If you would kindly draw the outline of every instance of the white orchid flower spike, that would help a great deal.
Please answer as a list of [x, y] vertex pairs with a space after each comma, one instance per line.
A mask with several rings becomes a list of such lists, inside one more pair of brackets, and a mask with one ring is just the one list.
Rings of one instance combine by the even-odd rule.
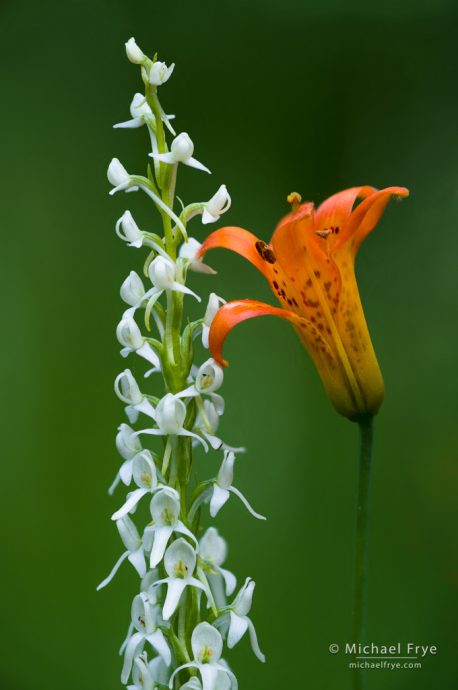
[[119, 533], [126, 550], [118, 560], [107, 578], [98, 585], [97, 590], [98, 591], [110, 583], [124, 560], [127, 559], [133, 565], [140, 577], [144, 577], [146, 573], [146, 565], [142, 540], [133, 521], [127, 515], [116, 522]]
[[222, 215], [230, 209], [231, 205], [231, 198], [227, 190], [226, 184], [225, 186], [223, 183], [211, 199], [205, 204], [202, 216], [202, 223], [206, 224], [218, 221]]
[[227, 596], [231, 596], [235, 589], [237, 581], [235, 575], [229, 571], [221, 567], [226, 559], [228, 550], [226, 541], [220, 536], [216, 528], [210, 526], [200, 540], [199, 545], [199, 556], [210, 569], [223, 577]]
[[156, 416], [154, 408], [146, 397], [142, 394], [136, 381], [130, 369], [126, 369], [118, 375], [115, 380], [114, 387], [116, 393], [119, 399], [127, 405], [125, 411], [131, 423], [135, 423], [140, 412], [141, 412], [155, 420]]
[[264, 521], [266, 517], [256, 512], [249, 503], [245, 497], [237, 488], [232, 485], [234, 472], [235, 454], [233, 451], [225, 451], [223, 461], [216, 479], [214, 480], [212, 494], [210, 500], [210, 514], [214, 518], [227, 501], [232, 493], [238, 497], [250, 513], [256, 518]]
[[145, 593], [141, 593], [134, 598], [131, 611], [132, 619], [132, 623], [135, 631], [127, 641], [125, 648], [124, 662], [121, 675], [121, 682], [126, 684], [131, 671], [134, 658], [142, 652], [146, 642], [148, 642], [156, 652], [160, 655], [167, 666], [171, 663], [171, 652], [163, 633], [159, 627], [163, 622], [160, 615], [159, 608], [155, 602], [151, 603], [148, 597]]
[[151, 551], [150, 564], [151, 568], [155, 568], [159, 564], [162, 559], [169, 540], [173, 533], [184, 534], [197, 544], [196, 538], [193, 534], [184, 524], [179, 518], [180, 510], [179, 493], [168, 487], [157, 492], [152, 498], [150, 509], [154, 524], [145, 528], [145, 538], [154, 535], [154, 540]]
[[167, 584], [167, 592], [163, 608], [162, 615], [164, 621], [168, 621], [171, 617], [177, 608], [182, 594], [186, 587], [191, 586], [203, 590], [208, 595], [208, 590], [202, 583], [193, 576], [196, 564], [197, 557], [195, 551], [189, 543], [182, 538], [179, 538], [170, 545], [165, 552], [164, 565], [168, 577], [154, 583], [152, 587], [156, 587], [162, 584]]
[[179, 671], [186, 668], [195, 668], [199, 671], [202, 682], [202, 690], [217, 690], [221, 685], [221, 678], [218, 674], [225, 674], [230, 680], [230, 685], [226, 687], [237, 690], [238, 686], [237, 679], [227, 666], [223, 665], [220, 661], [223, 647], [223, 641], [221, 635], [218, 630], [207, 622], [202, 622], [196, 626], [192, 634], [191, 641], [191, 645], [194, 657], [194, 661], [188, 663], [181, 666], [175, 670], [170, 679], [169, 688], [172, 689], [174, 678]]
[[251, 609], [255, 583], [251, 578], [247, 578], [243, 586], [237, 595], [230, 608], [229, 616], [230, 618], [227, 642], [229, 648], [231, 649], [238, 643], [248, 630], [252, 649], [257, 658], [264, 663], [265, 661], [265, 656], [260, 650], [254, 625], [248, 615]]
[[209, 169], [193, 157], [194, 145], [188, 134], [185, 132], [181, 132], [172, 142], [170, 152], [166, 153], [150, 153], [149, 155], [155, 159], [164, 163], [174, 165], [181, 163], [186, 165], [206, 172], [211, 174]]

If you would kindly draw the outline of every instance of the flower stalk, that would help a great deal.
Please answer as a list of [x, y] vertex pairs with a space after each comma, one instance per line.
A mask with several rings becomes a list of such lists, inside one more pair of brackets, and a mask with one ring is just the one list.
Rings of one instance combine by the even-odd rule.
[[[214, 517], [234, 493], [256, 518], [262, 518], [233, 484], [235, 453], [244, 450], [231, 448], [217, 436], [218, 422], [224, 410], [224, 400], [219, 392], [224, 380], [223, 369], [212, 358], [202, 357], [208, 347], [208, 334], [212, 321], [224, 300], [212, 293], [202, 317], [192, 322], [186, 316], [186, 301], [202, 299], [185, 284], [192, 271], [212, 272], [197, 259], [201, 243], [187, 235], [189, 220], [200, 216], [203, 224], [214, 222], [230, 207], [231, 199], [223, 184], [209, 201], [189, 203], [178, 215], [175, 209], [175, 190], [181, 165], [209, 173], [209, 169], [193, 157], [194, 145], [187, 132], [176, 134], [160, 103], [158, 91], [170, 77], [174, 67], [147, 57], [132, 38], [126, 44], [127, 58], [140, 67], [146, 93], [134, 95], [130, 109], [132, 119], [114, 126], [123, 129], [146, 127], [151, 148], [146, 176], [129, 174], [117, 158], [112, 160], [107, 171], [113, 193], [143, 191], [151, 200], [162, 229], [151, 232], [140, 229], [129, 210], [116, 223], [116, 235], [130, 247], [147, 252], [142, 277], [133, 269], [122, 283], [120, 293], [127, 306], [116, 330], [122, 356], [131, 359], [135, 374], [128, 367], [116, 377], [115, 392], [124, 404], [128, 422], [120, 425], [115, 444], [123, 461], [110, 490], [111, 495], [120, 484], [129, 488], [124, 503], [112, 514], [125, 549], [111, 572], [98, 589], [105, 587], [125, 560], [131, 563], [140, 578], [140, 592], [134, 595], [128, 634], [120, 650], [124, 657], [120, 681], [131, 690], [154, 690], [168, 686], [172, 690], [236, 690], [237, 678], [222, 657], [225, 644], [230, 649], [248, 632], [255, 656], [264, 661], [249, 614], [254, 586], [250, 577], [235, 598], [236, 578], [231, 572], [221, 567], [227, 556], [227, 544], [213, 526], [202, 532], [205, 505], [210, 505], [209, 516]], [[222, 464], [215, 465], [214, 476], [195, 485], [191, 479], [199, 470], [199, 455], [209, 452]], [[149, 502], [149, 520], [142, 526], [137, 516], [138, 505]], [[142, 361], [147, 368], [142, 379]], [[168, 133], [174, 137], [169, 147]]]

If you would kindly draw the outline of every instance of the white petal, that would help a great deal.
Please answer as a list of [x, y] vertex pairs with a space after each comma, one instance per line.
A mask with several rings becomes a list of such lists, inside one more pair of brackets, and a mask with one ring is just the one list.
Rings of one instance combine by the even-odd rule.
[[186, 668], [198, 668], [198, 664], [195, 662], [189, 662], [178, 667], [173, 673], [171, 677], [169, 682], [169, 686], [170, 690], [172, 690], [175, 676], [182, 670]]
[[177, 522], [174, 526], [174, 531], [177, 533], [185, 534], [187, 536], [195, 542], [197, 547], [197, 540], [195, 536], [181, 521], [177, 521]]
[[168, 152], [169, 153], [162, 153], [164, 154], [156, 153], [150, 153], [149, 156], [164, 163], [171, 164], [176, 164], [176, 163], [175, 159], [172, 153]]
[[208, 224], [216, 221], [219, 220], [220, 215], [214, 215], [209, 212], [207, 208], [205, 208], [202, 215], [202, 223], [204, 224]]
[[140, 127], [144, 124], [144, 120], [140, 117], [136, 117], [136, 118], [113, 125], [113, 128], [136, 128]]
[[228, 490], [220, 488], [216, 483], [213, 489], [213, 493], [212, 497], [210, 501], [210, 515], [214, 518], [227, 501], [230, 495]]
[[125, 551], [122, 555], [118, 560], [110, 573], [107, 578], [102, 581], [97, 587], [97, 592], [103, 588], [110, 583], [123, 561], [129, 556], [129, 551]]
[[211, 174], [211, 171], [205, 166], [194, 158], [190, 157], [185, 161], [183, 161], [184, 164], [199, 170], [204, 171], [210, 174]]
[[113, 482], [110, 487], [109, 486], [108, 493], [109, 495], [113, 495], [114, 492], [121, 480], [120, 473], [118, 472]]
[[227, 596], [231, 596], [235, 589], [237, 582], [236, 576], [228, 570], [222, 568], [218, 568], [218, 572], [219, 571], [223, 577], [226, 585], [226, 592]]
[[148, 489], [143, 488], [139, 488], [130, 493], [126, 501], [122, 507], [112, 515], [111, 520], [117, 520], [119, 519], [128, 513], [134, 508], [144, 495], [148, 493]]
[[247, 617], [251, 646], [253, 651], [256, 656], [261, 662], [265, 663], [265, 656], [260, 649], [259, 646], [255, 629], [254, 625], [251, 620]]
[[135, 405], [135, 409], [140, 412], [148, 416], [154, 420], [156, 420], [156, 416], [154, 407], [151, 404], [145, 397], [139, 404]]
[[169, 539], [173, 532], [173, 528], [169, 526], [154, 526], [154, 541], [151, 553], [150, 564], [151, 568], [156, 567], [163, 558], [167, 545]]
[[202, 690], [216, 690], [216, 684], [218, 669], [216, 665], [212, 663], [205, 664], [200, 664], [199, 669], [201, 674], [202, 682]]
[[126, 684], [129, 678], [134, 658], [143, 646], [144, 642], [144, 638], [143, 634], [139, 633], [135, 633], [130, 639], [127, 644], [125, 654], [123, 666], [121, 676], [121, 683]]
[[163, 659], [166, 665], [169, 666], [171, 662], [171, 652], [169, 647], [161, 630], [157, 630], [146, 637], [148, 641], [157, 652]]
[[162, 614], [164, 621], [168, 621], [175, 611], [179, 603], [179, 601], [187, 583], [184, 579], [174, 578], [169, 579], [167, 593]]
[[266, 520], [266, 517], [256, 512], [251, 506], [247, 500], [241, 492], [232, 485], [228, 490], [236, 495], [242, 502], [250, 513], [257, 519], [262, 520]]
[[179, 433], [178, 435], [191, 437], [196, 439], [204, 448], [206, 453], [207, 451], [208, 453], [208, 445], [201, 436], [198, 435], [192, 432], [185, 429], [182, 429]]
[[120, 650], [119, 651], [119, 655], [123, 654], [128, 642], [132, 635], [134, 631], [134, 626], [132, 622], [130, 622], [128, 629], [127, 635], [121, 646]]
[[135, 551], [128, 556], [128, 560], [129, 560], [136, 570], [140, 577], [144, 577], [146, 573], [146, 566], [145, 557], [143, 551], [143, 547], [141, 547], [136, 551]]
[[160, 369], [160, 360], [157, 354], [152, 348], [149, 343], [144, 343], [141, 347], [136, 350], [136, 353], [148, 361], [156, 367]]
[[124, 462], [121, 467], [119, 472], [121, 480], [126, 486], [130, 484], [132, 479], [133, 463], [133, 459], [129, 459]]
[[227, 644], [230, 650], [238, 643], [248, 629], [248, 618], [244, 616], [239, 616], [232, 611], [230, 613], [230, 623]]
[[198, 302], [201, 302], [201, 298], [195, 293], [187, 287], [184, 285], [175, 281], [174, 281], [172, 286], [172, 290], [178, 292], [191, 295], [191, 296], [195, 297]]

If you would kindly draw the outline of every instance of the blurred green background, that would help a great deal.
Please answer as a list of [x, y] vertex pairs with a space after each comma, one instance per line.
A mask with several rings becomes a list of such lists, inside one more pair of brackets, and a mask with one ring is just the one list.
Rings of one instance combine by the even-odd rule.
[[[234, 205], [224, 220], [247, 227], [267, 241], [278, 219], [286, 212], [285, 197], [293, 189], [318, 202], [335, 191], [358, 184], [405, 185], [411, 189], [411, 199], [391, 206], [359, 255], [358, 274], [367, 317], [386, 382], [387, 398], [377, 421], [372, 507], [368, 638], [387, 645], [402, 641], [438, 645], [438, 657], [426, 659], [421, 670], [370, 671], [369, 690], [450, 690], [457, 687], [458, 520], [457, 341], [457, 176], [456, 17], [452, 1], [273, 0], [146, 3], [111, 0], [2, 0], [0, 5], [2, 247], [2, 420], [3, 424], [0, 685], [3, 690], [112, 689], [120, 687], [117, 651], [128, 624], [130, 599], [138, 587], [133, 569], [124, 565], [111, 587], [96, 595], [95, 586], [108, 572], [123, 548], [109, 517], [122, 498], [105, 493], [119, 463], [113, 439], [123, 411], [112, 390], [113, 379], [123, 365], [114, 333], [122, 308], [117, 289], [129, 270], [140, 267], [140, 256], [115, 239], [114, 222], [126, 208], [153, 230], [149, 207], [139, 194], [109, 198], [105, 167], [117, 155], [130, 171], [144, 171], [145, 131], [113, 131], [111, 124], [127, 119], [131, 95], [141, 87], [138, 70], [124, 59], [124, 42], [133, 34], [142, 48], [178, 65], [172, 79], [161, 92], [162, 103], [196, 142], [196, 157], [213, 169], [212, 177], [185, 168], [180, 174], [178, 193], [187, 201], [209, 198], [220, 183], [227, 183]], [[254, 522], [236, 501], [228, 503], [217, 523], [232, 546], [227, 567], [258, 582], [252, 616], [269, 663], [258, 664], [245, 639], [230, 657], [242, 689], [303, 688], [313, 690], [350, 690], [350, 675], [344, 655], [329, 655], [328, 644], [350, 641], [357, 428], [334, 413], [294, 332], [280, 320], [262, 319], [241, 326], [229, 339], [226, 353], [231, 362], [224, 385], [227, 409], [221, 433], [230, 443], [247, 445], [249, 452], [239, 459], [235, 482], [269, 521]], [[216, 251], [210, 258], [219, 275], [190, 279], [199, 292], [274, 300], [261, 276], [238, 256]], [[203, 477], [213, 474], [219, 459], [215, 455], [195, 461]], [[195, 220], [194, 234], [202, 239], [207, 231]]]

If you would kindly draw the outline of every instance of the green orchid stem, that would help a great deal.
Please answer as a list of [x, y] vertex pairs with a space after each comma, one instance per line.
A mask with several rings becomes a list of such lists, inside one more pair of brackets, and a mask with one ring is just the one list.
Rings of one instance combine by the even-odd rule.
[[[368, 416], [359, 420], [360, 438], [360, 452], [358, 474], [358, 493], [356, 535], [355, 569], [354, 592], [354, 616], [353, 641], [356, 645], [365, 643], [366, 629], [367, 568], [368, 554], [369, 500], [372, 451], [373, 445], [374, 431], [373, 416]], [[354, 690], [366, 690], [366, 678], [365, 669], [355, 668], [353, 686]], [[354, 662], [358, 664], [358, 652], [356, 652]]]

